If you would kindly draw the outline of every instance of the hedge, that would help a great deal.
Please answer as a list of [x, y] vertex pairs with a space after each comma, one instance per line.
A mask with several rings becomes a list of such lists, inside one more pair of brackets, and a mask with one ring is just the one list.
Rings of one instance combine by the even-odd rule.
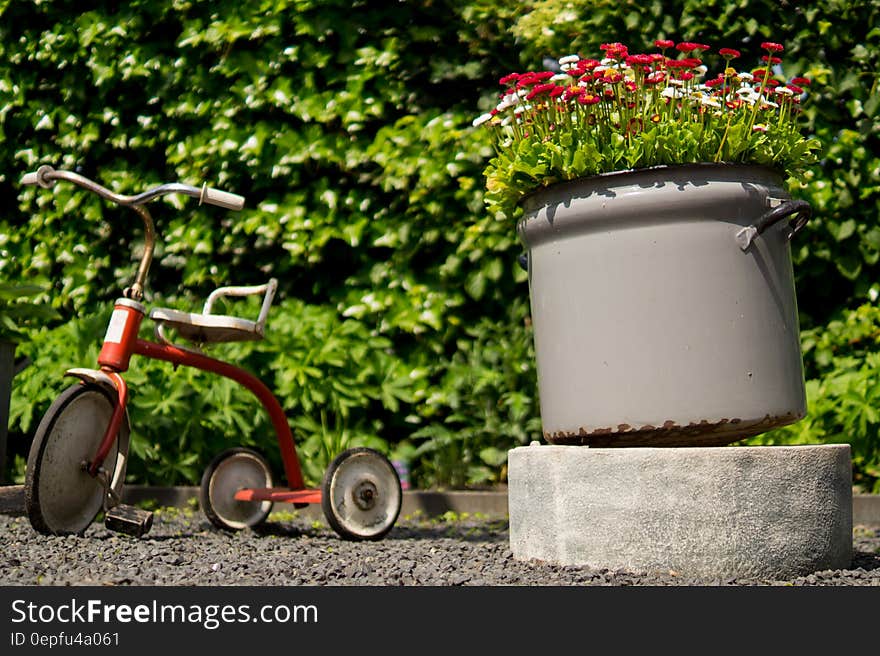
[[[842, 412], [829, 382], [858, 371], [867, 385], [878, 376], [873, 350], [880, 327], [875, 311], [880, 253], [877, 138], [878, 1], [827, 2], [816, 8], [772, 1], [575, 2], [447, 1], [382, 3], [300, 0], [77, 2], [46, 0], [34, 3], [0, 2], [0, 193], [9, 200], [0, 224], [0, 279], [41, 285], [59, 315], [18, 348], [35, 363], [15, 380], [11, 426], [12, 475], [20, 478], [29, 438], [52, 398], [65, 386], [64, 369], [93, 363], [111, 302], [129, 282], [143, 237], [135, 216], [65, 185], [53, 193], [19, 186], [20, 175], [45, 163], [75, 169], [125, 194], [165, 181], [202, 182], [245, 195], [247, 206], [240, 214], [174, 199], [152, 206], [161, 241], [148, 285], [148, 304], [193, 309], [217, 285], [259, 283], [274, 275], [281, 283], [265, 342], [217, 349], [250, 368], [277, 390], [301, 443], [308, 477], [314, 482], [333, 453], [346, 445], [369, 444], [411, 462], [413, 484], [425, 487], [495, 484], [504, 480], [507, 449], [541, 438], [526, 278], [516, 261], [521, 249], [511, 224], [486, 215], [482, 199], [483, 172], [492, 148], [470, 121], [495, 102], [499, 76], [573, 52], [594, 53], [601, 43], [622, 40], [637, 50], [662, 37], [732, 46], [757, 59], [763, 39], [785, 43], [789, 74], [811, 78], [805, 124], [823, 144], [823, 158], [791, 193], [812, 203], [815, 218], [798, 237], [793, 254], [810, 392], [810, 416], [795, 427], [755, 438], [765, 442], [840, 441], [853, 442], [856, 481], [867, 489], [880, 490], [876, 413], [854, 401]], [[217, 450], [243, 442], [277, 458], [267, 420], [254, 400], [223, 380], [138, 360], [130, 373], [135, 456], [129, 478], [151, 484], [193, 483]], [[864, 334], [855, 351], [844, 328], [855, 320]]]

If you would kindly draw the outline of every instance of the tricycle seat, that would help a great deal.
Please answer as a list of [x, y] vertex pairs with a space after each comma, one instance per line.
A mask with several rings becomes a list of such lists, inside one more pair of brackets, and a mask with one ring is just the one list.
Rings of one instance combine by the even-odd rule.
[[[154, 308], [148, 316], [156, 323], [156, 335], [160, 341], [171, 344], [165, 332], [165, 328], [173, 329], [180, 336], [199, 345], [203, 344], [242, 341], [255, 341], [263, 338], [266, 318], [277, 287], [277, 280], [272, 278], [267, 284], [252, 286], [232, 286], [218, 288], [210, 294], [201, 313], [191, 313], [168, 308]], [[212, 313], [213, 304], [218, 298], [228, 296], [245, 296], [263, 293], [264, 297], [259, 315], [255, 321], [239, 317]]]

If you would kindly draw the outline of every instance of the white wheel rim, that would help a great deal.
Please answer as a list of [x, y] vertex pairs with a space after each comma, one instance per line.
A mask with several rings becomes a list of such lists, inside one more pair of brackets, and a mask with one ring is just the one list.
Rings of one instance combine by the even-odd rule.
[[211, 476], [209, 486], [209, 500], [216, 515], [231, 528], [240, 529], [252, 526], [262, 520], [271, 511], [272, 501], [255, 502], [235, 500], [234, 495], [243, 488], [272, 488], [271, 474], [257, 457], [248, 453], [236, 453], [226, 458], [218, 464]]
[[[100, 391], [90, 390], [77, 395], [56, 417], [46, 441], [40, 464], [38, 487], [39, 510], [46, 525], [50, 530], [58, 532], [79, 532], [86, 529], [103, 506], [104, 488], [99, 479], [90, 476], [82, 464], [91, 460], [101, 442], [114, 410], [108, 399]], [[115, 441], [102, 466], [107, 472], [113, 472], [116, 465], [117, 441]]]
[[345, 459], [333, 473], [329, 488], [330, 502], [336, 519], [344, 530], [362, 537], [370, 537], [382, 533], [390, 524], [394, 522], [401, 503], [401, 494], [395, 473], [384, 460], [369, 453], [356, 453]]

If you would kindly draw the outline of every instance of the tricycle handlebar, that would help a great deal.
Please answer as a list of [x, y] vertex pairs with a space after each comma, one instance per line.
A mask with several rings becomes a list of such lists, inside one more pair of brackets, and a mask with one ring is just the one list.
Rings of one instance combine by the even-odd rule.
[[243, 208], [245, 199], [239, 195], [211, 188], [205, 184], [201, 188], [180, 183], [170, 183], [161, 185], [133, 196], [117, 194], [97, 183], [74, 172], [63, 170], [57, 170], [50, 166], [43, 165], [33, 172], [26, 173], [21, 179], [22, 185], [38, 185], [46, 189], [51, 188], [58, 179], [71, 182], [119, 205], [130, 207], [143, 219], [145, 234], [144, 250], [133, 284], [124, 290], [124, 296], [137, 301], [142, 299], [147, 276], [152, 259], [155, 243], [155, 230], [151, 216], [144, 205], [155, 198], [174, 193], [181, 193], [199, 199], [200, 204], [206, 203], [232, 210], [239, 210]]
[[44, 164], [34, 172], [26, 173], [21, 180], [22, 185], [37, 185], [49, 189], [56, 180], [64, 180], [78, 185], [120, 205], [127, 206], [136, 206], [144, 204], [158, 197], [174, 193], [180, 193], [199, 199], [200, 204], [205, 203], [232, 210], [242, 210], [245, 200], [242, 196], [209, 187], [205, 184], [201, 188], [180, 183], [170, 183], [161, 185], [133, 196], [128, 196], [117, 194], [97, 183], [74, 172], [63, 170], [57, 170], [50, 166]]

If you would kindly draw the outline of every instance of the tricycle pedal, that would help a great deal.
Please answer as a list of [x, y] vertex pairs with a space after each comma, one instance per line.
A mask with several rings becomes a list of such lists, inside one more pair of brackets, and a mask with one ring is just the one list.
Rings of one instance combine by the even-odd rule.
[[136, 537], [140, 537], [147, 533], [152, 527], [153, 516], [152, 512], [129, 505], [120, 504], [106, 511], [104, 524], [107, 529]]

